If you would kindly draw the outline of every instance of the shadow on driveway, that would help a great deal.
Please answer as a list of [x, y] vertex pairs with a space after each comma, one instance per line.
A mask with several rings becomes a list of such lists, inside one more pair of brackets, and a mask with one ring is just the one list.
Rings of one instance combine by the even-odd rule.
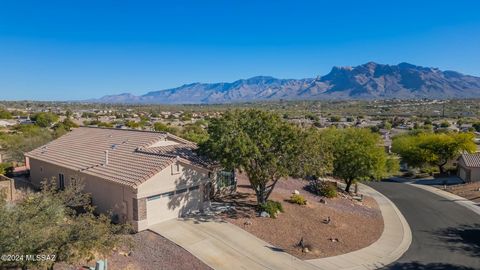
[[430, 263], [424, 264], [417, 262], [408, 262], [406, 263], [395, 263], [389, 266], [388, 267], [389, 270], [475, 270], [475, 268], [445, 263]]

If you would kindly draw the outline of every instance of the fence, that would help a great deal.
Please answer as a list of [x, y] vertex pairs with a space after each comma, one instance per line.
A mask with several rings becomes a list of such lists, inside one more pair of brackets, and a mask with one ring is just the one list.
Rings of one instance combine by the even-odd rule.
[[9, 201], [13, 201], [15, 198], [15, 184], [14, 179], [12, 179], [3, 175], [0, 175], [0, 192], [4, 192], [6, 196], [6, 200]]

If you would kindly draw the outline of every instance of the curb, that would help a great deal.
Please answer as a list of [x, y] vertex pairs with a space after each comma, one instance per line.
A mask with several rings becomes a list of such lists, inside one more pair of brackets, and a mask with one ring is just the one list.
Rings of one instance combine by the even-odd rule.
[[363, 184], [359, 184], [364, 194], [373, 197], [376, 201], [381, 211], [384, 222], [384, 229], [379, 239], [369, 246], [356, 251], [336, 256], [318, 259], [308, 260], [306, 261], [322, 269], [328, 270], [345, 269], [368, 270], [381, 268], [399, 259], [408, 249], [412, 241], [412, 234], [409, 226], [406, 220], [394, 203], [381, 193], [370, 187]]
[[480, 215], [480, 204], [477, 205], [476, 203], [467, 199], [451, 193], [437, 188], [435, 187], [421, 184], [407, 183], [406, 184], [419, 188], [420, 188], [435, 194], [439, 196], [449, 200], [465, 207], [471, 210], [477, 214]]

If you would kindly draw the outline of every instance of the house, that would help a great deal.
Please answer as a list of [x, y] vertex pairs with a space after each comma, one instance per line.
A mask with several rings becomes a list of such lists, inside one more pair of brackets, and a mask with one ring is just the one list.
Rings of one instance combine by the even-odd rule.
[[475, 182], [480, 181], [480, 153], [476, 152], [478, 153], [469, 154], [467, 153], [463, 154], [459, 157], [457, 167], [458, 165], [457, 175], [465, 182]]
[[[55, 179], [58, 189], [81, 181], [85, 192], [90, 193], [97, 212], [104, 213], [111, 213], [117, 221], [131, 223], [136, 231], [146, 230], [152, 225], [165, 220], [175, 218], [192, 211], [201, 210], [207, 206], [211, 196], [216, 192], [226, 192], [235, 190], [235, 178], [232, 173], [218, 172], [216, 167], [195, 153], [196, 144], [168, 133], [144, 131], [85, 127], [80, 127], [49, 143], [26, 154], [26, 163], [30, 170], [30, 182], [40, 188], [42, 180]], [[219, 174], [219, 182], [215, 179]]]

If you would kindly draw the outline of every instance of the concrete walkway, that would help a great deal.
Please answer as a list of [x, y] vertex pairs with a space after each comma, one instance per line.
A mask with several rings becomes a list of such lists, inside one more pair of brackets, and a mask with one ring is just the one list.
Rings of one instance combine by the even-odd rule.
[[210, 219], [185, 219], [171, 220], [154, 225], [150, 230], [163, 236], [181, 246], [208, 265], [215, 269], [318, 269], [375, 269], [386, 265], [398, 259], [408, 248], [411, 242], [411, 231], [403, 216], [392, 202], [380, 193], [365, 185], [360, 185], [360, 192], [374, 198], [378, 203], [384, 219], [384, 230], [380, 238], [373, 244], [360, 250], [333, 257], [303, 261], [271, 245], [236, 226], [229, 223]]
[[220, 221], [210, 220], [180, 219], [166, 221], [153, 226], [150, 230], [163, 236], [181, 246], [208, 265], [214, 269], [303, 269], [310, 270], [319, 269], [312, 265], [286, 253], [232, 224]]

